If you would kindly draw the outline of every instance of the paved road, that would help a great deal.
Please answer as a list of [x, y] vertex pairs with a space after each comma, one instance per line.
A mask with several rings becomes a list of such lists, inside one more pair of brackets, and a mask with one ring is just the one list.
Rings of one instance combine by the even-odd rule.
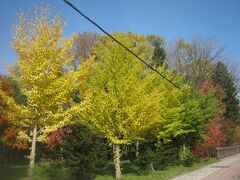
[[176, 177], [172, 180], [240, 180], [240, 153], [238, 153], [238, 154], [221, 159], [220, 161], [207, 166], [199, 170], [189, 173], [187, 173]]

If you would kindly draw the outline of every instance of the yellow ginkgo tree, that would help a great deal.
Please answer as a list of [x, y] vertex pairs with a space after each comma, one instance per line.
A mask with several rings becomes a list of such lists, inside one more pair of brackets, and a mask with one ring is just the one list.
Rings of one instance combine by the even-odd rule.
[[[73, 36], [68, 39], [62, 39], [62, 20], [57, 17], [50, 18], [44, 15], [39, 16], [35, 16], [31, 19], [27, 18], [23, 13], [19, 13], [19, 23], [15, 26], [12, 46], [17, 55], [17, 72], [13, 76], [14, 80], [20, 85], [21, 91], [27, 98], [27, 104], [25, 108], [29, 111], [31, 115], [30, 117], [26, 116], [29, 126], [33, 128], [32, 135], [32, 141], [30, 159], [30, 175], [32, 175], [32, 170], [34, 166], [36, 143], [37, 139], [40, 141], [44, 140], [47, 134], [52, 131], [71, 122], [72, 105], [72, 96], [77, 83], [79, 89], [82, 81], [80, 77], [84, 74], [82, 70], [73, 71], [73, 68], [70, 63], [73, 59], [74, 55], [72, 52], [72, 48], [75, 36]], [[78, 110], [78, 111], [86, 105], [84, 99], [82, 99], [81, 103], [73, 107]]]

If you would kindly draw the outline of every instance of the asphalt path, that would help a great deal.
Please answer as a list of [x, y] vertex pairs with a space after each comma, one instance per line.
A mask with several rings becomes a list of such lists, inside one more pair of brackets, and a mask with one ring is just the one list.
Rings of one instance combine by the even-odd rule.
[[173, 180], [240, 180], [240, 153], [221, 159], [217, 162], [207, 166], [203, 168], [193, 172], [184, 174], [173, 178]]

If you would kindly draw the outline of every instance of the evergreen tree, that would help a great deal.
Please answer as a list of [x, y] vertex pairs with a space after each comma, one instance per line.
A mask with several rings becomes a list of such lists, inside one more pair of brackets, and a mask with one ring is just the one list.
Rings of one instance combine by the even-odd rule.
[[148, 37], [147, 35], [147, 40], [148, 40], [150, 44], [153, 48], [152, 60], [154, 65], [158, 66], [162, 66], [165, 62], [166, 58], [166, 54], [165, 50], [163, 46], [164, 42], [162, 38], [158, 36], [153, 35], [149, 35]]
[[234, 120], [234, 121], [238, 120], [240, 116], [239, 112], [240, 112], [239, 100], [237, 96], [237, 91], [236, 86], [234, 83], [233, 79], [228, 71], [227, 67], [221, 62], [218, 62], [212, 78], [215, 85], [220, 85], [223, 90], [225, 94], [225, 98], [223, 99], [223, 103], [225, 103], [226, 107], [226, 111], [224, 115], [226, 119]]
[[54, 161], [50, 163], [50, 166], [45, 168], [44, 170], [48, 177], [52, 179], [56, 179], [87, 180], [94, 179], [97, 174], [101, 173], [101, 171], [109, 161], [111, 158], [112, 148], [107, 143], [106, 138], [102, 138], [93, 133], [84, 126], [78, 123], [72, 126], [62, 128], [52, 132], [49, 137], [48, 144], [47, 148], [42, 147], [42, 150], [38, 152], [43, 155], [46, 154], [48, 158], [54, 159]]
[[111, 147], [107, 145], [107, 141], [93, 133], [85, 127], [80, 124], [71, 127], [72, 132], [66, 134], [65, 141], [66, 143], [62, 146], [65, 160], [66, 160], [66, 166], [70, 169], [71, 179], [94, 179], [96, 173], [100, 173], [100, 169], [106, 165], [106, 164], [111, 158], [110, 154], [112, 149]]

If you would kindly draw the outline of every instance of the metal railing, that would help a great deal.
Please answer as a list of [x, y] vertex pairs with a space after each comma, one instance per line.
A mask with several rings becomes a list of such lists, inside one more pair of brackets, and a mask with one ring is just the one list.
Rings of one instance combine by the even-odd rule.
[[235, 154], [240, 153], [240, 146], [230, 146], [228, 147], [222, 147], [216, 148], [216, 154], [217, 158], [221, 158]]

